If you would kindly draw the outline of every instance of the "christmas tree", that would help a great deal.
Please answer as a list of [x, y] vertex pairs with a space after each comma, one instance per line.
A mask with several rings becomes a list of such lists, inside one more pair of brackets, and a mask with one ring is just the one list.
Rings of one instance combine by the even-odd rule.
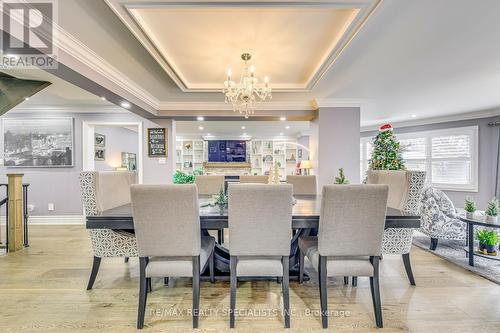
[[388, 124], [380, 126], [378, 135], [373, 139], [373, 145], [372, 158], [370, 159], [369, 168], [372, 170], [404, 170], [406, 169], [402, 155], [400, 144], [394, 135], [392, 126]]

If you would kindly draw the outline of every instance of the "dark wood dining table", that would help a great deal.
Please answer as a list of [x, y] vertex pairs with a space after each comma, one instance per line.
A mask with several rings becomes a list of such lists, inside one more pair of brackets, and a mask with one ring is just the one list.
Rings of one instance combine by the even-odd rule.
[[[301, 196], [295, 195], [292, 210], [292, 228], [294, 232], [291, 238], [290, 265], [290, 273], [291, 277], [297, 275], [298, 269], [298, 238], [301, 236], [314, 235], [317, 231], [319, 225], [321, 205], [321, 196], [317, 195]], [[133, 232], [134, 228], [131, 205], [129, 204], [102, 212], [100, 216], [87, 216], [86, 221], [86, 229], [109, 229]], [[217, 206], [214, 207], [206, 205], [213, 203], [214, 199], [210, 196], [199, 196], [200, 212], [200, 225], [203, 235], [208, 235], [208, 230], [220, 230], [228, 227], [228, 218], [227, 209], [221, 209]], [[407, 214], [403, 211], [388, 207], [386, 215], [385, 228], [420, 228], [420, 216]], [[229, 269], [229, 250], [222, 244], [216, 244], [215, 258], [216, 264], [217, 277], [221, 278], [228, 275]], [[257, 232], [265, 232], [263, 229]]]

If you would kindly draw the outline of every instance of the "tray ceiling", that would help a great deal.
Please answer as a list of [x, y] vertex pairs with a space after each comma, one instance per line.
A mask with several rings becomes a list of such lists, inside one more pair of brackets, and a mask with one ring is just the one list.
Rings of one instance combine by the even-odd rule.
[[106, 0], [111, 7], [179, 87], [182, 91], [193, 92], [220, 91], [228, 68], [232, 68], [234, 80], [238, 81], [242, 64], [240, 57], [241, 53], [248, 52], [252, 54], [251, 63], [255, 65], [257, 77], [269, 76], [274, 91], [310, 91], [332, 65], [338, 56], [361, 27], [379, 1], [370, 1], [275, 2], [181, 2], [126, 0]]

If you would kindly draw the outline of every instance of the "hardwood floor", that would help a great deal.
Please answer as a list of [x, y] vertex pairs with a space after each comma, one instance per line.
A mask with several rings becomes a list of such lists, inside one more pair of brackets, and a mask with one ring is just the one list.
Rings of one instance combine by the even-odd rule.
[[[138, 259], [133, 257], [127, 264], [121, 259], [103, 259], [93, 291], [85, 291], [92, 261], [89, 236], [83, 226], [31, 226], [31, 248], [19, 252], [0, 257], [0, 332], [135, 332], [138, 296]], [[409, 286], [401, 256], [385, 256], [381, 264], [381, 289], [385, 332], [500, 332], [500, 286], [415, 247], [411, 255], [417, 287]], [[319, 311], [319, 292], [315, 280], [301, 285], [294, 281], [290, 282], [291, 329], [285, 331], [281, 314], [275, 312], [281, 309], [281, 286], [273, 281], [239, 282], [236, 308], [244, 317], [236, 315], [236, 329], [229, 331], [229, 282], [201, 282], [201, 305], [200, 332], [274, 332], [278, 331], [299, 332], [322, 332]], [[191, 332], [191, 316], [187, 312], [191, 307], [191, 280], [178, 278], [165, 288], [161, 279], [153, 280], [153, 293], [148, 296], [144, 332]], [[343, 278], [329, 280], [330, 331], [376, 332], [368, 278], [358, 278], [358, 288], [343, 285]]]

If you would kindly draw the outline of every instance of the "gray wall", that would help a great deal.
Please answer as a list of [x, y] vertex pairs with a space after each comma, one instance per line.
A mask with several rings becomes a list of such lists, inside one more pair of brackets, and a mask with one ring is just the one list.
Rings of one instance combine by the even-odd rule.
[[133, 153], [138, 154], [138, 133], [126, 128], [114, 126], [95, 126], [95, 133], [105, 135], [105, 161], [95, 161], [95, 171], [109, 171], [114, 170], [122, 165], [121, 156], [122, 152]]
[[[466, 196], [472, 196], [476, 200], [479, 209], [484, 209], [488, 201], [494, 196], [494, 192], [496, 179], [496, 162], [498, 142], [499, 127], [488, 126], [488, 122], [500, 121], [500, 116], [495, 117], [456, 121], [406, 127], [394, 129], [395, 134], [443, 129], [478, 125], [479, 129], [478, 176], [478, 192], [450, 191], [444, 191], [457, 207], [463, 207], [463, 203]], [[375, 136], [378, 131], [370, 131], [368, 132], [362, 132], [362, 137]]]
[[[74, 117], [74, 167], [66, 168], [9, 168], [0, 166], [0, 182], [6, 182], [6, 172], [24, 173], [24, 182], [30, 183], [29, 198], [29, 204], [36, 206], [30, 214], [34, 216], [59, 215], [82, 215], [82, 206], [78, 181], [79, 172], [82, 171], [82, 121], [99, 122], [143, 122], [143, 128], [143, 183], [171, 183], [174, 163], [173, 158], [174, 154], [175, 122], [168, 120], [162, 120], [156, 123], [130, 113], [60, 113], [50, 114], [44, 113], [42, 117]], [[157, 158], [148, 158], [147, 153], [146, 131], [148, 127], [166, 127], [169, 132], [169, 152], [167, 160], [161, 160]], [[17, 113], [10, 113], [0, 118], [27, 118], [40, 117], [40, 114]], [[54, 211], [48, 211], [48, 203], [54, 203]], [[0, 147], [3, 147], [3, 136], [0, 134]], [[3, 158], [3, 148], [0, 151], [0, 158]], [[1, 209], [2, 215], [5, 210]]]
[[359, 183], [360, 165], [359, 161], [360, 123], [360, 108], [356, 107], [332, 107], [330, 108], [320, 108], [316, 119], [311, 122], [311, 128], [310, 145], [311, 149], [310, 154], [317, 177], [318, 185], [318, 189], [327, 184], [332, 184], [339, 168], [344, 168], [346, 176], [352, 183]]

